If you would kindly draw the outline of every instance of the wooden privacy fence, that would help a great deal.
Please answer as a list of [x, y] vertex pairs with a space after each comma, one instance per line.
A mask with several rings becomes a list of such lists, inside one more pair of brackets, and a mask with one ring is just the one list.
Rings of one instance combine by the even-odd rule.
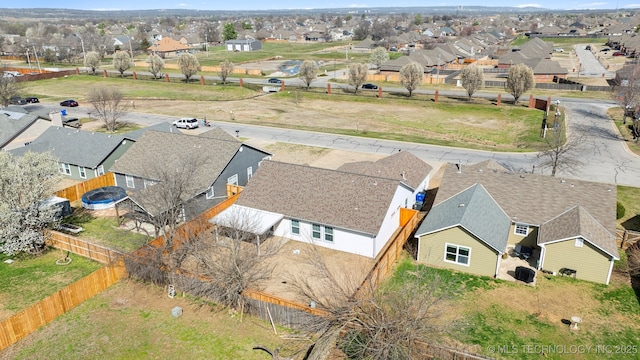
[[103, 267], [47, 297], [39, 302], [0, 322], [0, 351], [6, 348], [60, 316], [86, 300], [101, 292], [124, 277], [126, 272], [122, 262]]
[[374, 265], [364, 280], [355, 292], [354, 297], [358, 298], [361, 293], [369, 288], [367, 285], [377, 288], [390, 271], [395, 263], [398, 259], [406, 242], [414, 231], [420, 220], [420, 213], [416, 210], [402, 208], [400, 217], [404, 223], [392, 241], [389, 242], [377, 257]]
[[49, 231], [48, 244], [58, 249], [69, 251], [73, 253], [96, 261], [105, 264], [111, 263], [118, 259], [123, 253], [112, 249], [93, 244], [79, 238], [55, 231]]
[[302, 311], [318, 316], [328, 315], [327, 311], [311, 307], [307, 305], [298, 302], [292, 301], [285, 299], [269, 294], [254, 290], [246, 290], [241, 294], [246, 298], [248, 298], [277, 305], [286, 307], [297, 310]]
[[95, 178], [90, 179], [83, 182], [66, 188], [56, 192], [56, 196], [68, 199], [71, 202], [73, 202], [81, 200], [82, 195], [91, 190], [107, 186], [115, 186], [115, 177], [113, 173], [109, 172]]

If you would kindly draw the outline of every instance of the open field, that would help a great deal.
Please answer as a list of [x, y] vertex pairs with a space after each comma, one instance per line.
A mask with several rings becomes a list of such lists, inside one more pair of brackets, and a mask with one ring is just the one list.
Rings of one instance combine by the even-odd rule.
[[[203, 302], [178, 296], [170, 300], [163, 289], [131, 281], [122, 281], [90, 299], [23, 340], [0, 353], [0, 359], [203, 359], [254, 360], [265, 359], [265, 353], [251, 349], [256, 345], [263, 345], [271, 349], [280, 347], [281, 354], [291, 356], [310, 343], [304, 341], [286, 341], [277, 335], [287, 334], [287, 330], [278, 327], [276, 336], [269, 323], [244, 315], [236, 314], [232, 315], [225, 309]], [[172, 316], [172, 309], [177, 306], [183, 308], [183, 315], [177, 319]]]
[[[614, 274], [612, 284], [608, 286], [575, 280], [571, 278], [537, 276], [535, 288], [519, 282], [507, 282], [455, 272], [420, 266], [430, 273], [439, 275], [457, 295], [451, 300], [449, 316], [456, 317], [454, 329], [444, 341], [450, 345], [464, 348], [471, 352], [501, 359], [525, 359], [538, 358], [561, 359], [629, 359], [638, 357], [640, 346], [637, 335], [640, 331], [640, 308], [639, 301], [629, 283], [628, 275]], [[399, 266], [394, 280], [412, 278], [406, 274], [417, 270], [411, 260], [403, 260]], [[577, 331], [570, 330], [567, 321], [572, 316], [579, 316], [583, 320]], [[570, 346], [593, 347], [590, 352], [570, 353]], [[566, 348], [565, 353], [542, 352], [540, 346], [551, 346], [561, 351]], [[599, 345], [608, 346], [597, 353], [595, 348]]]
[[199, 118], [206, 117], [211, 120], [230, 121], [229, 113], [233, 112], [233, 120], [244, 123], [398, 140], [499, 151], [534, 151], [543, 144], [537, 133], [543, 116], [541, 111], [504, 103], [499, 107], [484, 99], [448, 98], [442, 97], [438, 103], [433, 102], [433, 96], [419, 94], [410, 99], [403, 95], [389, 94], [378, 100], [373, 92], [361, 92], [356, 94], [338, 89], [330, 96], [318, 91], [308, 91], [296, 90], [264, 95], [236, 86], [202, 86], [195, 84], [181, 84], [83, 76], [39, 82], [28, 85], [28, 92], [46, 98], [46, 94], [56, 94], [61, 97], [46, 100], [58, 100], [64, 97], [76, 97], [82, 104], [88, 86], [118, 86], [127, 99], [135, 99], [136, 108], [131, 110], [181, 117], [187, 114]]
[[[33, 304], [64, 287], [100, 268], [102, 264], [71, 254], [72, 262], [64, 266], [56, 265], [56, 260], [62, 258], [62, 251], [53, 249], [38, 257], [23, 255], [10, 257], [0, 253], [0, 289], [4, 289], [0, 293], [0, 319], [4, 319], [28, 306]], [[8, 259], [14, 259], [13, 263], [4, 263]]]

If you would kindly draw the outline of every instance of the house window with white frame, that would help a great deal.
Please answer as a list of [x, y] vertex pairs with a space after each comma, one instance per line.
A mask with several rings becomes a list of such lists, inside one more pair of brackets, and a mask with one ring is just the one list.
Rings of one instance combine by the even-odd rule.
[[315, 239], [320, 240], [321, 238], [321, 225], [317, 224], [312, 224], [312, 238]]
[[105, 174], [104, 167], [105, 166], [102, 165], [98, 166], [97, 171], [98, 176], [100, 176]]
[[247, 180], [251, 179], [253, 174], [252, 166], [249, 166], [247, 169]]
[[70, 165], [66, 163], [59, 163], [59, 171], [61, 174], [70, 175], [71, 175]]
[[236, 174], [227, 179], [227, 184], [236, 185], [238, 185], [238, 175]]
[[79, 175], [80, 177], [84, 179], [86, 179], [87, 178], [86, 171], [85, 167], [80, 166], [78, 167]]
[[324, 237], [325, 241], [332, 242], [333, 242], [333, 229], [334, 228], [325, 226], [324, 229]]
[[215, 193], [214, 191], [214, 187], [213, 185], [209, 187], [206, 192], [206, 199], [210, 199], [214, 198]]
[[583, 239], [581, 238], [576, 238], [575, 241], [574, 245], [575, 247], [579, 247], [579, 248], [583, 247]]
[[514, 234], [524, 236], [528, 235], [529, 226], [525, 224], [520, 223], [516, 223], [514, 229]]
[[299, 235], [300, 233], [300, 224], [299, 220], [293, 219], [291, 221], [291, 233], [294, 234]]
[[133, 177], [129, 175], [125, 175], [126, 184], [127, 188], [135, 188], [135, 184], [134, 179]]
[[469, 266], [470, 262], [470, 256], [471, 248], [447, 243], [445, 246], [445, 254], [444, 261], [446, 262], [455, 263], [461, 265]]

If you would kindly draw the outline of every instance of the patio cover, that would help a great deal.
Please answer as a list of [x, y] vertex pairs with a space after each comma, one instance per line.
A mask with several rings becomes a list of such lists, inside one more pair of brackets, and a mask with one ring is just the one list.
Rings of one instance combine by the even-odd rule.
[[283, 219], [284, 215], [247, 207], [234, 204], [224, 211], [209, 220], [211, 224], [234, 228], [259, 235], [261, 235], [265, 233], [278, 222]]

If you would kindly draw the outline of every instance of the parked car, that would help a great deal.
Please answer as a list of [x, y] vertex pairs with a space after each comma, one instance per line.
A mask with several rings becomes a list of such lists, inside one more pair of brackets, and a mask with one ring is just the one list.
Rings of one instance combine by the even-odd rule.
[[564, 49], [562, 48], [556, 48], [555, 47], [554, 52], [564, 52]]
[[66, 100], [65, 100], [61, 102], [60, 101], [60, 106], [71, 107], [76, 107], [79, 105], [77, 101], [70, 99]]
[[585, 48], [585, 50], [591, 50], [591, 46], [589, 45], [588, 44]]
[[604, 48], [599, 51], [601, 52], [607, 52], [611, 50], [610, 48]]
[[618, 51], [616, 52], [615, 53], [614, 51], [613, 56], [624, 56], [628, 55], [624, 52]]
[[174, 121], [173, 124], [176, 128], [193, 129], [197, 128], [199, 127], [199, 123], [197, 119], [193, 118], [181, 118], [181, 119]]
[[368, 83], [362, 85], [362, 89], [366, 89], [377, 90], [378, 88], [378, 86], [374, 84]]
[[268, 83], [275, 84], [281, 84], [282, 82], [283, 81], [277, 78], [270, 78], [268, 81]]
[[25, 102], [30, 103], [39, 103], [39, 99], [36, 97], [28, 97], [24, 99], [27, 101]]
[[18, 105], [22, 105], [27, 103], [26, 99], [23, 98], [19, 96], [14, 96], [10, 98], [9, 103], [11, 104]]

